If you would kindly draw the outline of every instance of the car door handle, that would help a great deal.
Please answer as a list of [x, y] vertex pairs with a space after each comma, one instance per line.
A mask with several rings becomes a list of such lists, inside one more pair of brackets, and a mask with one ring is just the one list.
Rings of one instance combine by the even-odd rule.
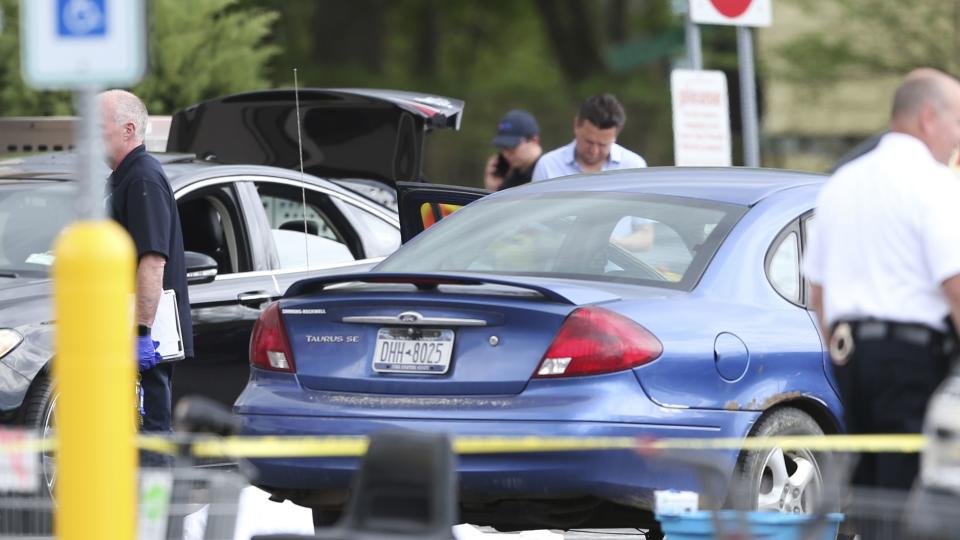
[[271, 295], [266, 291], [250, 291], [237, 294], [237, 298], [240, 304], [248, 307], [259, 308], [264, 303], [271, 299]]

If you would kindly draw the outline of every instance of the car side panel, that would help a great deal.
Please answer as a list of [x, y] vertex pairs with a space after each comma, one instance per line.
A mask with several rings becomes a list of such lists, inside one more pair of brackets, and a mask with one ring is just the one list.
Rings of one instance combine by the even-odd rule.
[[[814, 206], [816, 187], [801, 187], [773, 196], [752, 207], [721, 247], [699, 284], [685, 301], [659, 306], [648, 305], [622, 308], [660, 338], [664, 344], [663, 357], [634, 371], [653, 401], [669, 407], [697, 407], [734, 410], [762, 410], [787, 401], [807, 399], [829, 409], [835, 418], [840, 417], [839, 399], [822, 370], [823, 354], [821, 340], [807, 310], [786, 301], [773, 289], [766, 276], [763, 257], [781, 229]], [[743, 344], [747, 356], [742, 373], [724, 378], [718, 368], [718, 361], [723, 352], [717, 345], [720, 334], [731, 334]]]

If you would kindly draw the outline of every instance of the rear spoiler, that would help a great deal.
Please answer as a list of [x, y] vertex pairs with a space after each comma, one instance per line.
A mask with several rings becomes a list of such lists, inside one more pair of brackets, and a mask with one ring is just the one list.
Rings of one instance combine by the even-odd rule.
[[419, 273], [367, 273], [345, 274], [304, 279], [296, 282], [290, 286], [284, 294], [284, 298], [320, 293], [332, 285], [355, 282], [378, 284], [413, 284], [419, 291], [436, 291], [440, 285], [460, 285], [464, 286], [499, 285], [523, 289], [535, 292], [550, 301], [558, 303], [576, 305], [574, 301], [548, 288], [513, 280], [492, 278], [486, 276], [453, 274]]

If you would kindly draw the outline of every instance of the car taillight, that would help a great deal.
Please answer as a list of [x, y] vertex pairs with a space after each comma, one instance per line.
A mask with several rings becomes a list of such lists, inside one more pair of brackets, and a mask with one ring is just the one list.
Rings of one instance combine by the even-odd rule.
[[662, 352], [662, 345], [659, 340], [643, 327], [621, 315], [599, 307], [578, 308], [568, 316], [540, 364], [535, 376], [539, 378], [564, 377], [601, 374], [633, 368], [655, 360]]
[[291, 372], [295, 372], [295, 364], [280, 313], [279, 302], [273, 302], [266, 307], [261, 314], [253, 329], [250, 345], [250, 364], [256, 367], [269, 370]]

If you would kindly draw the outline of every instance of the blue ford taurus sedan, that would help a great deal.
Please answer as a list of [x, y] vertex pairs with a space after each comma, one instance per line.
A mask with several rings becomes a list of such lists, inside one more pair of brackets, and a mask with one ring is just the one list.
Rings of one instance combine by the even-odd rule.
[[[841, 409], [798, 265], [822, 176], [770, 170], [682, 168], [598, 173], [536, 183], [483, 197], [416, 236], [368, 273], [320, 277], [297, 282], [261, 315], [251, 341], [251, 379], [235, 406], [249, 435], [361, 435], [384, 429], [443, 431], [454, 435], [683, 437], [702, 438], [834, 433], [840, 430]], [[690, 478], [616, 452], [535, 453], [462, 456], [459, 462], [462, 519], [501, 528], [641, 525], [652, 505], [652, 490], [693, 488]], [[824, 478], [823, 458], [810, 450], [716, 451], [709, 459], [736, 488], [726, 502], [741, 507], [793, 512], [809, 511], [816, 504]], [[314, 508], [318, 522], [336, 515], [345, 502], [356, 459], [275, 459], [258, 460], [261, 485], [276, 495]], [[477, 195], [436, 186], [399, 185], [401, 224], [407, 239], [435, 217], [441, 204], [464, 204]]]

